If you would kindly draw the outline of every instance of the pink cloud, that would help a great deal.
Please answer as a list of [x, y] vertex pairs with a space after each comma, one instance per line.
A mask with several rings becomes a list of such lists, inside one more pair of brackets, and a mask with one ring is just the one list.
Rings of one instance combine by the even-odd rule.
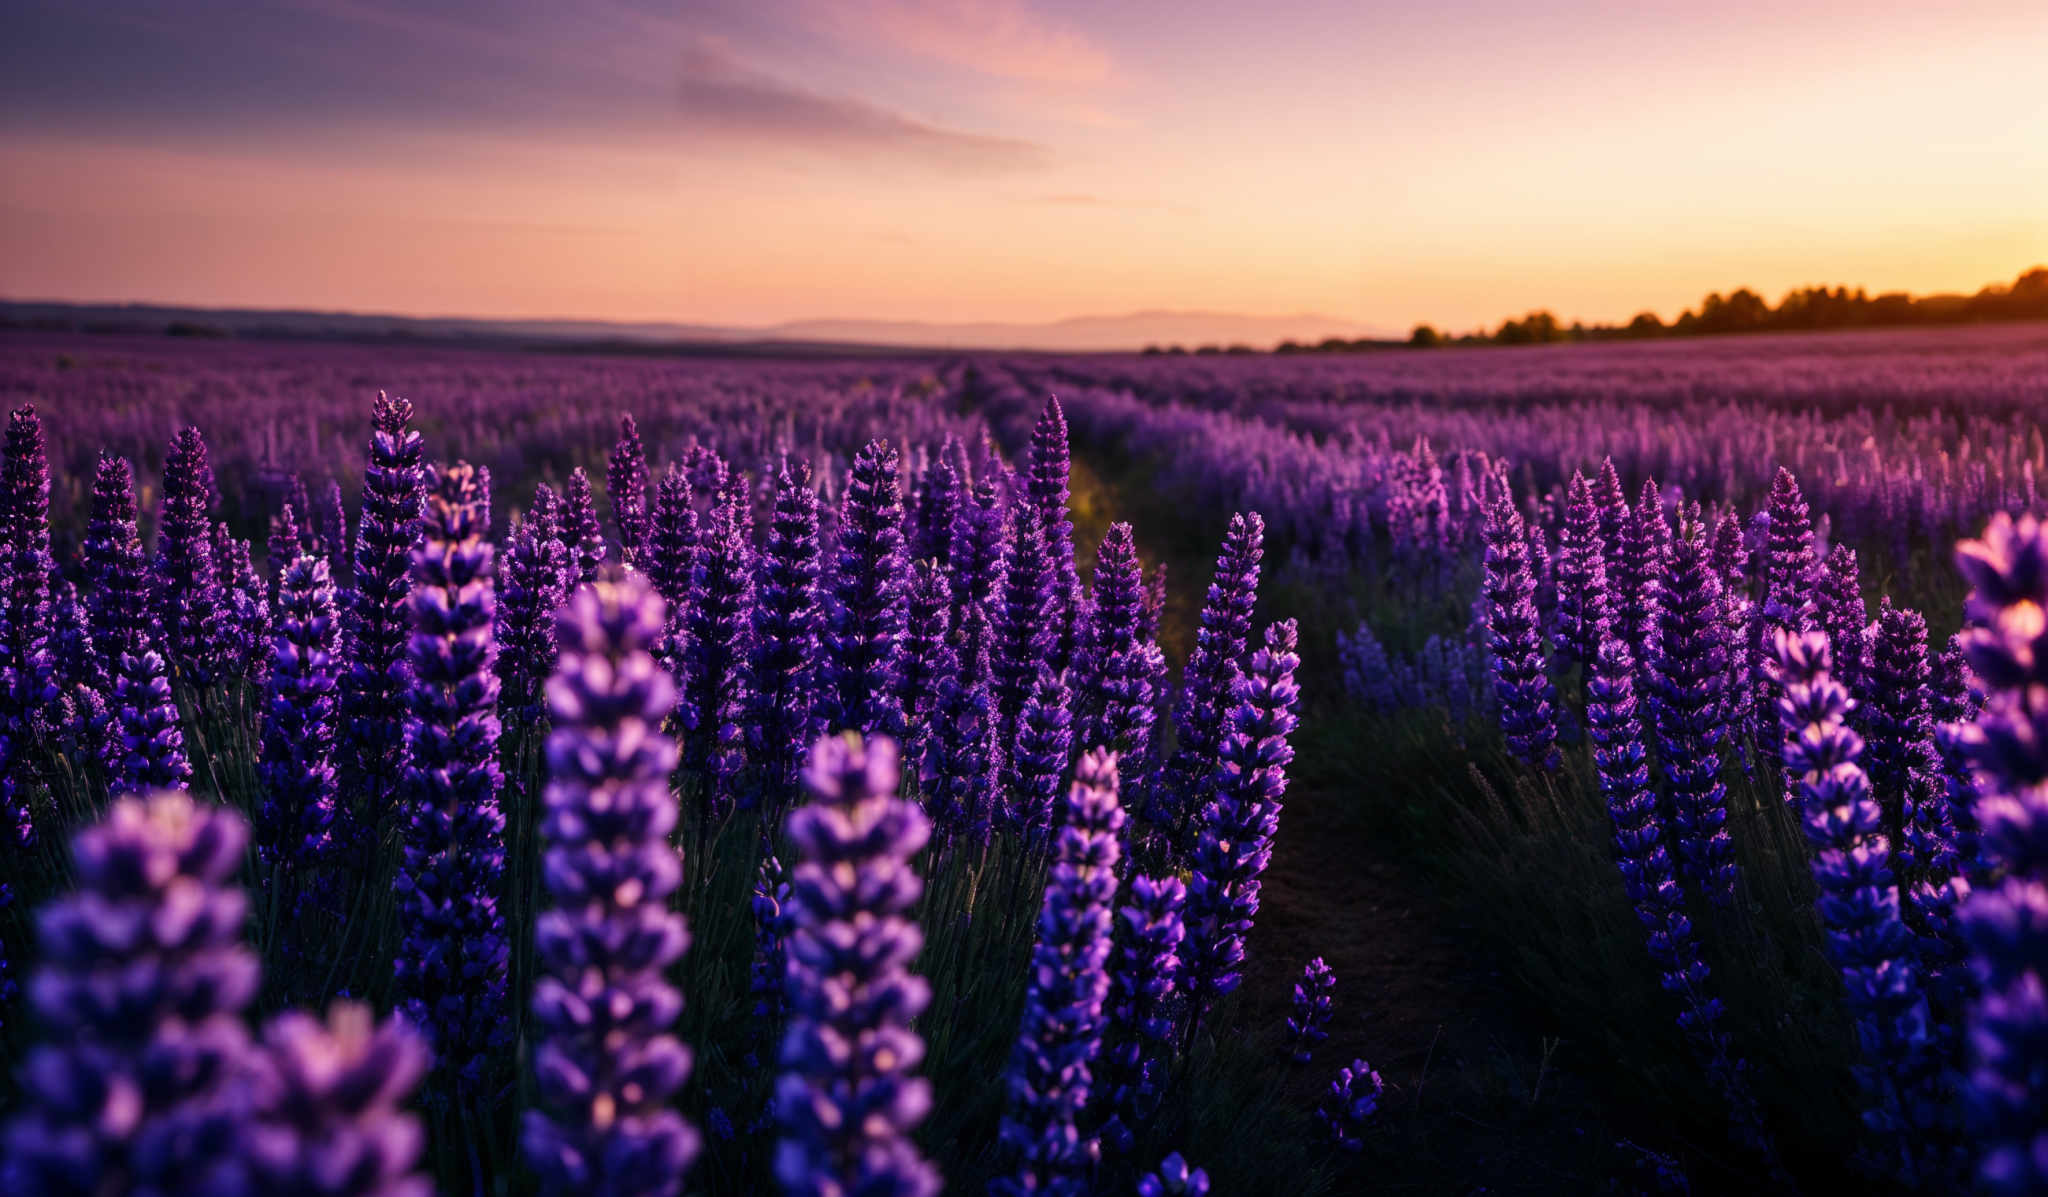
[[1114, 78], [1117, 68], [1109, 52], [1083, 32], [1033, 12], [1026, 0], [826, 0], [812, 7], [814, 24], [835, 36], [881, 44], [994, 77], [1065, 86], [1099, 85]]

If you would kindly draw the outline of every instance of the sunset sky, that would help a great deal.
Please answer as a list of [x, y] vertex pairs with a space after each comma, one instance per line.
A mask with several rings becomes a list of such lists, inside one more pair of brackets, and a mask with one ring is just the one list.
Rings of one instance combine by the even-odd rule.
[[0, 296], [502, 316], [568, 316], [758, 324], [807, 317], [1034, 321], [1156, 308], [1331, 314], [1398, 329], [1420, 320], [1466, 329], [1536, 306], [1591, 320], [1675, 312], [1710, 289], [1844, 282], [1917, 291], [1975, 288], [2048, 258], [2048, 7], [2039, 0], [1716, 0], [1446, 0], [1440, 3], [1015, 0], [263, 0], [9, 0], [0, 13]]

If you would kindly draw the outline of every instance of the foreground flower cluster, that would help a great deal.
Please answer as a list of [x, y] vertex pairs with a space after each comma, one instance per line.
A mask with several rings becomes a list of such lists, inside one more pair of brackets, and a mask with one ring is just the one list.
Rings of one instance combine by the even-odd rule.
[[[584, 469], [534, 491], [495, 536], [491, 471], [456, 460], [435, 465], [411, 404], [381, 395], [374, 404], [357, 518], [316, 519], [299, 483], [266, 516], [266, 579], [192, 427], [171, 442], [154, 560], [144, 554], [129, 463], [101, 458], [78, 593], [51, 566], [45, 438], [32, 408], [15, 413], [0, 482], [5, 584], [5, 874], [47, 904], [34, 950], [29, 1004], [43, 1039], [21, 1073], [33, 1099], [7, 1124], [7, 1192], [412, 1193], [504, 1183], [554, 1193], [663, 1194], [773, 1182], [792, 1194], [938, 1193], [947, 1160], [968, 1160], [1003, 1191], [1077, 1193], [1144, 1182], [1200, 1191], [1162, 1110], [1202, 1038], [1227, 1032], [1282, 808], [1299, 696], [1296, 624], [1253, 625], [1263, 525], [1251, 512], [1230, 521], [1184, 686], [1172, 687], [1157, 639], [1163, 594], [1145, 579], [1131, 526], [1111, 526], [1087, 586], [1076, 571], [1065, 419], [1048, 403], [1015, 470], [989, 445], [864, 443], [843, 469], [780, 452], [755, 475], [696, 440], [662, 464], [626, 418], [599, 493]], [[935, 1106], [926, 1036], [955, 1037], [994, 1009], [1016, 1018], [999, 1112], [972, 1143], [933, 1158], [915, 1137]], [[696, 961], [707, 943], [740, 948], [744, 1064], [726, 1053], [726, 964]], [[987, 956], [986, 974], [920, 975], [930, 939]], [[1293, 1026], [1305, 1062], [1330, 1018], [1328, 969]], [[951, 910], [927, 905], [926, 876], [1016, 900]], [[41, 845], [75, 840], [70, 877]], [[1355, 1142], [1370, 1102], [1330, 1132]], [[1028, 975], [1012, 1006], [999, 978]]]

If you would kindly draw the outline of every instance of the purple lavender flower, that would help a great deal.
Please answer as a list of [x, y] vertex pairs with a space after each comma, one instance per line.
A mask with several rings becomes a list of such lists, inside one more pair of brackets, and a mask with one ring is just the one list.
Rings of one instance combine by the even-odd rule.
[[1046, 668], [1057, 650], [1057, 581], [1044, 539], [1044, 531], [1032, 508], [1021, 503], [1010, 511], [1011, 537], [1002, 573], [1001, 601], [993, 613], [995, 643], [991, 647], [993, 691], [1007, 739], [1014, 731], [1041, 669]]
[[817, 800], [791, 813], [786, 829], [800, 856], [791, 877], [788, 993], [791, 1009], [774, 1104], [783, 1130], [774, 1167], [785, 1193], [806, 1197], [861, 1193], [932, 1197], [942, 1186], [938, 1172], [921, 1157], [909, 1136], [931, 1107], [929, 1084], [912, 1075], [924, 1057], [924, 1042], [910, 1027], [929, 1002], [929, 986], [907, 968], [922, 947], [922, 935], [911, 914], [922, 887], [909, 862], [927, 841], [928, 824], [915, 807], [894, 797], [899, 777], [894, 743], [881, 736], [867, 743], [850, 735], [820, 740], [804, 776]]
[[1904, 844], [1917, 784], [1936, 784], [1929, 774], [1930, 760], [1927, 755], [1933, 737], [1931, 675], [1925, 620], [1916, 609], [1895, 607], [1888, 596], [1882, 600], [1870, 664], [1869, 700], [1863, 704], [1863, 725], [1867, 733], [1867, 751], [1864, 757], [1871, 796], [1882, 812], [1882, 829], [1895, 854]]
[[1717, 618], [1722, 606], [1718, 579], [1709, 564], [1705, 528], [1695, 505], [1685, 512], [1670, 557], [1670, 590], [1659, 605], [1652, 643], [1652, 716], [1657, 735], [1658, 761], [1666, 783], [1673, 842], [1686, 885], [1718, 907], [1732, 907], [1737, 870], [1727, 826], [1727, 795], [1720, 777], [1720, 749], [1726, 735], [1722, 686], [1727, 670]]
[[1180, 738], [1164, 783], [1154, 791], [1152, 818], [1177, 829], [1202, 815], [1218, 772], [1234, 671], [1245, 652], [1258, 586], [1264, 534], [1264, 520], [1256, 511], [1232, 515], [1199, 621], [1195, 642], [1184, 667], [1181, 690], [1173, 715]]
[[260, 982], [257, 960], [240, 942], [247, 901], [229, 881], [241, 862], [246, 832], [240, 817], [224, 809], [200, 806], [185, 792], [166, 792], [114, 802], [101, 823], [80, 833], [73, 845], [79, 893], [44, 910], [40, 923], [42, 962], [29, 992], [48, 1039], [34, 1050], [22, 1075], [27, 1099], [7, 1130], [2, 1188], [13, 1193], [238, 1193], [246, 1182], [241, 1154], [251, 1047], [241, 1019]]
[[496, 647], [493, 638], [492, 548], [477, 533], [481, 515], [471, 466], [447, 466], [430, 498], [413, 570], [410, 705], [406, 726], [405, 791], [408, 807], [401, 868], [395, 881], [405, 938], [393, 966], [399, 1007], [428, 1034], [436, 1056], [433, 1092], [438, 1101], [487, 1102], [489, 1081], [510, 1038], [506, 988], [508, 951], [499, 899], [503, 887], [505, 821], [499, 803]]
[[648, 464], [635, 421], [629, 413], [620, 417], [619, 437], [608, 462], [607, 488], [619, 537], [622, 557], [628, 563], [637, 564], [640, 551], [648, 536], [647, 486], [649, 475]]
[[993, 611], [1003, 587], [1003, 570], [1008, 550], [1002, 508], [1002, 495], [997, 478], [985, 475], [976, 482], [971, 498], [962, 500], [955, 517], [948, 557], [953, 577], [956, 607], [980, 606], [984, 611]]
[[1237, 988], [1245, 953], [1244, 942], [1259, 908], [1260, 877], [1269, 861], [1286, 785], [1285, 770], [1293, 755], [1288, 739], [1295, 726], [1299, 690], [1293, 676], [1299, 665], [1294, 620], [1268, 626], [1264, 646], [1252, 654], [1248, 669], [1235, 671], [1221, 765], [1211, 801], [1201, 814], [1189, 886], [1186, 986], [1200, 1011]]
[[1108, 970], [1123, 813], [1119, 802], [1116, 755], [1098, 750], [1083, 755], [1068, 795], [1040, 913], [1024, 1012], [1007, 1079], [1008, 1100], [999, 1139], [1016, 1160], [1016, 1170], [993, 1187], [1004, 1194], [1084, 1192], [1099, 1151], [1096, 1140], [1079, 1127], [1092, 1090], [1092, 1071], [1107, 1020]]
[[1665, 519], [1655, 482], [1646, 478], [1638, 498], [1623, 526], [1619, 558], [1607, 562], [1614, 601], [1616, 629], [1629, 646], [1632, 658], [1644, 674], [1638, 684], [1648, 684], [1647, 671], [1653, 659], [1660, 608], [1666, 597], [1672, 532]]
[[249, 542], [235, 538], [225, 524], [216, 524], [212, 551], [218, 591], [226, 605], [227, 618], [218, 625], [218, 636], [213, 651], [215, 677], [223, 681], [241, 681], [260, 686], [265, 681], [268, 669], [271, 614], [264, 583], [255, 570]]
[[425, 1043], [410, 1025], [396, 1015], [379, 1024], [369, 1006], [341, 1000], [329, 1008], [325, 1022], [300, 1011], [286, 1011], [267, 1024], [260, 1053], [257, 1108], [253, 1123], [243, 1130], [243, 1146], [257, 1192], [325, 1197], [430, 1197], [432, 1181], [415, 1171], [425, 1141], [417, 1119], [402, 1110], [430, 1063]]
[[667, 906], [681, 879], [681, 863], [668, 838], [679, 814], [667, 781], [677, 762], [676, 745], [659, 730], [675, 702], [675, 687], [650, 654], [666, 622], [661, 600], [638, 575], [625, 574], [579, 590], [557, 618], [560, 665], [547, 690], [554, 726], [549, 738], [543, 875], [556, 906], [539, 919], [535, 944], [545, 973], [535, 986], [533, 1012], [541, 1037], [534, 1064], [542, 1101], [553, 1113], [529, 1112], [524, 1127], [524, 1147], [547, 1193], [676, 1194], [699, 1147], [697, 1134], [670, 1106], [690, 1072], [690, 1053], [670, 1032], [683, 1000], [664, 975], [689, 946], [684, 920]]
[[[1147, 759], [1165, 671], [1164, 656], [1142, 631], [1145, 600], [1141, 568], [1129, 523], [1112, 523], [1098, 550], [1091, 597], [1077, 642], [1073, 672], [1079, 743], [1114, 749], [1125, 762], [1140, 763]], [[1126, 764], [1135, 776], [1143, 770]]]
[[341, 679], [342, 745], [339, 757], [341, 792], [347, 805], [337, 813], [347, 830], [347, 860], [358, 878], [367, 877], [384, 822], [397, 808], [403, 766], [409, 613], [414, 548], [420, 542], [420, 519], [425, 485], [420, 434], [408, 427], [413, 413], [409, 401], [379, 394], [374, 406], [353, 562], [353, 585], [344, 617], [343, 638], [347, 663]]
[[1046, 558], [1050, 564], [1054, 650], [1052, 661], [1056, 670], [1065, 670], [1073, 648], [1081, 594], [1069, 506], [1070, 453], [1067, 424], [1057, 398], [1049, 397], [1031, 433], [1025, 501], [1034, 510], [1044, 534]]
[[1592, 491], [1592, 498], [1597, 514], [1604, 559], [1609, 565], [1611, 574], [1623, 551], [1623, 536], [1630, 513], [1630, 509], [1625, 490], [1611, 456], [1603, 461]]
[[871, 441], [856, 455], [848, 479], [841, 510], [838, 544], [831, 579], [830, 627], [825, 640], [823, 697], [828, 727], [870, 734], [896, 725], [895, 701], [905, 614], [906, 575], [897, 452], [883, 441]]
[[1816, 561], [1814, 553], [1814, 537], [1809, 508], [1791, 471], [1778, 469], [1769, 494], [1766, 588], [1763, 616], [1772, 627], [1797, 631], [1811, 627], [1814, 615]]
[[1137, 1182], [1138, 1197], [1207, 1197], [1210, 1190], [1210, 1179], [1204, 1170], [1190, 1167], [1180, 1153], [1174, 1152], [1165, 1157], [1155, 1172], [1145, 1174]]
[[1149, 1122], [1165, 1089], [1165, 1056], [1175, 1027], [1169, 1005], [1176, 992], [1180, 965], [1178, 951], [1185, 937], [1186, 886], [1176, 877], [1154, 878], [1141, 875], [1133, 877], [1119, 914], [1125, 933], [1118, 941], [1112, 973], [1111, 1035], [1105, 1061], [1104, 1085], [1111, 1111], [1101, 1136], [1118, 1154], [1127, 1154], [1133, 1145], [1135, 1128]]
[[[1764, 671], [1756, 658], [1757, 645], [1751, 641], [1755, 616], [1746, 570], [1749, 559], [1741, 521], [1732, 511], [1723, 514], [1716, 523], [1709, 553], [1711, 567], [1721, 583], [1722, 601], [1718, 617], [1723, 655], [1728, 664], [1723, 680], [1723, 723], [1731, 752], [1744, 753], [1746, 732], [1755, 716], [1756, 678]], [[1746, 771], [1751, 765], [1746, 756], [1742, 759]]]
[[963, 617], [962, 641], [978, 648], [978, 657], [965, 663], [942, 681], [936, 731], [927, 749], [920, 789], [944, 834], [954, 836], [989, 827], [1006, 757], [998, 737], [998, 714], [990, 685], [988, 637], [980, 607], [969, 607]]
[[567, 599], [562, 580], [570, 570], [567, 550], [558, 539], [546, 534], [530, 518], [515, 525], [506, 546], [499, 582], [495, 634], [500, 647], [498, 667], [501, 684], [500, 710], [519, 727], [534, 726], [540, 718], [544, 680], [553, 673], [557, 655], [553, 616]]
[[925, 468], [917, 484], [909, 552], [912, 561], [932, 560], [943, 566], [950, 566], [954, 532], [962, 504], [968, 497], [963, 491], [959, 476], [943, 457], [937, 457]]
[[1341, 1068], [1327, 1091], [1324, 1102], [1317, 1110], [1317, 1117], [1326, 1137], [1332, 1144], [1349, 1153], [1356, 1154], [1363, 1150], [1365, 1135], [1378, 1112], [1384, 1086], [1380, 1076], [1361, 1059], [1355, 1059], [1349, 1066]]
[[17, 734], [29, 733], [31, 720], [40, 721], [60, 692], [53, 658], [51, 584], [57, 570], [51, 553], [49, 516], [50, 482], [42, 424], [33, 406], [25, 405], [10, 415], [0, 458], [0, 558], [0, 579], [4, 579], [6, 611], [0, 629], [6, 634], [0, 652], [4, 652], [7, 714]]
[[[693, 589], [702, 533], [687, 477], [680, 468], [670, 465], [658, 483], [650, 521], [650, 535], [643, 552], [645, 572], [668, 605], [669, 627], [654, 651], [658, 661], [679, 675], [685, 666], [681, 653], [688, 637], [686, 629], [695, 597]], [[577, 585], [573, 568], [566, 594]]]
[[308, 926], [310, 913], [324, 905], [313, 874], [330, 863], [338, 778], [334, 767], [338, 714], [337, 642], [338, 616], [327, 562], [303, 555], [285, 567], [279, 581], [277, 620], [266, 692], [261, 759], [257, 769], [264, 793], [255, 824], [258, 855], [266, 868], [288, 957], [301, 954], [315, 928]]
[[208, 667], [221, 640], [220, 623], [227, 615], [218, 590], [212, 554], [211, 522], [207, 514], [213, 498], [214, 481], [204, 441], [198, 429], [187, 426], [176, 435], [164, 469], [162, 506], [154, 571], [154, 598], [168, 663], [178, 674], [204, 686], [215, 680]]
[[950, 581], [936, 560], [924, 559], [914, 565], [908, 590], [898, 706], [900, 722], [896, 730], [905, 758], [921, 778], [928, 747], [935, 736], [946, 683], [957, 678], [959, 662], [950, 637], [950, 607], [952, 599]]
[[107, 743], [109, 787], [111, 793], [137, 793], [152, 789], [182, 787], [190, 783], [193, 771], [186, 754], [175, 701], [164, 660], [152, 646], [146, 645], [138, 651], [126, 654], [117, 665], [113, 703], [119, 734]]
[[1972, 587], [1962, 648], [1984, 687], [1983, 707], [1961, 740], [1977, 768], [1982, 851], [2004, 873], [1970, 896], [1962, 915], [1982, 993], [1969, 1018], [1970, 1067], [1964, 1079], [1965, 1098], [1978, 1152], [1977, 1180], [1986, 1191], [2002, 1195], [2040, 1192], [2048, 1183], [2048, 1092], [2040, 1080], [2048, 1063], [2048, 1000], [2042, 961], [2048, 960], [2048, 902], [2043, 886], [2048, 867], [2048, 634], [2041, 614], [2048, 609], [2048, 531], [2031, 515], [2014, 518], [1996, 514], [1981, 539], [1958, 545], [1957, 564]]
[[1546, 671], [1538, 611], [1534, 602], [1535, 580], [1531, 573], [1522, 516], [1504, 497], [1491, 509], [1486, 530], [1487, 543], [1482, 594], [1486, 604], [1488, 644], [1491, 672], [1509, 752], [1525, 764], [1548, 770], [1558, 765], [1556, 717], [1553, 686]]
[[734, 475], [717, 501], [696, 558], [684, 651], [685, 694], [680, 709], [687, 766], [702, 775], [704, 809], [711, 818], [722, 818], [736, 805], [738, 780], [747, 763], [745, 722], [750, 702], [749, 668], [753, 649], [755, 602], [753, 550], [745, 526], [746, 487], [742, 476]]
[[1017, 722], [1014, 751], [1009, 755], [1006, 786], [1010, 804], [1007, 813], [1011, 825], [1025, 832], [1033, 842], [1039, 842], [1053, 830], [1057, 814], [1055, 806], [1074, 749], [1069, 707], [1072, 696], [1060, 678], [1043, 669]]
[[1844, 544], [1836, 543], [1815, 576], [1815, 625], [1828, 635], [1834, 657], [1837, 679], [1853, 693], [1867, 693], [1865, 672], [1871, 649], [1866, 642], [1866, 630], [1870, 622], [1861, 590], [1859, 565], [1855, 551]]
[[1597, 507], [1591, 489], [1582, 474], [1574, 472], [1569, 485], [1565, 518], [1559, 534], [1560, 546], [1555, 565], [1558, 598], [1556, 640], [1564, 662], [1590, 666], [1600, 642], [1610, 633], [1608, 581]]
[[138, 532], [131, 465], [124, 459], [102, 454], [97, 463], [92, 498], [92, 510], [83, 541], [84, 568], [89, 585], [86, 594], [98, 655], [112, 667], [124, 655], [141, 649], [148, 629], [149, 573]]
[[1295, 1064], [1310, 1063], [1315, 1048], [1327, 1038], [1327, 1025], [1331, 1017], [1336, 976], [1320, 956], [1305, 965], [1301, 979], [1295, 983], [1287, 1024], [1289, 1054]]
[[750, 721], [755, 759], [763, 769], [766, 792], [776, 801], [782, 801], [795, 786], [798, 763], [819, 732], [815, 716], [821, 610], [819, 584], [818, 496], [811, 485], [808, 464], [784, 459], [778, 470], [774, 506], [760, 560], [754, 612], [753, 711]]
[[1926, 1132], [1938, 1126], [1947, 1100], [1930, 1047], [1927, 1004], [1918, 973], [1912, 937], [1903, 923], [1878, 804], [1870, 798], [1869, 781], [1858, 763], [1864, 742], [1846, 723], [1853, 701], [1831, 674], [1831, 653], [1824, 632], [1775, 632], [1775, 651], [1784, 693], [1779, 702], [1786, 773], [1796, 786], [1819, 893], [1817, 904], [1865, 1060], [1856, 1070], [1865, 1101], [1864, 1122], [1875, 1133], [1873, 1148], [1904, 1184], [1939, 1182], [1945, 1169], [1931, 1152]]
[[595, 581], [608, 554], [591, 484], [587, 474], [580, 466], [572, 471], [562, 496], [561, 517], [561, 538], [568, 549], [577, 574], [577, 585], [584, 585]]
[[57, 586], [54, 597], [50, 653], [54, 680], [61, 695], [57, 709], [65, 714], [58, 724], [91, 749], [95, 737], [105, 729], [103, 717], [96, 726], [86, 708], [104, 712], [105, 699], [111, 695], [112, 678], [96, 649], [84, 600], [73, 583], [64, 580]]

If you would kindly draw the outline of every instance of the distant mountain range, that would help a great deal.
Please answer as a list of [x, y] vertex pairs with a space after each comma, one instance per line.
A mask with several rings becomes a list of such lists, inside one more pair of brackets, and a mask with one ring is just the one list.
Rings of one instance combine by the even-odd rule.
[[1244, 345], [1267, 350], [1285, 339], [1311, 343], [1332, 337], [1354, 339], [1399, 336], [1356, 321], [1310, 314], [1267, 317], [1196, 311], [1147, 311], [1118, 316], [1086, 316], [1045, 323], [962, 323], [835, 319], [801, 320], [756, 328], [676, 323], [426, 317], [291, 310], [197, 308], [148, 304], [84, 304], [0, 300], [0, 325], [88, 331], [171, 332], [185, 335], [364, 340], [475, 341], [574, 346], [614, 345], [644, 350], [675, 349], [775, 351], [777, 347], [814, 352], [832, 347], [1057, 352], [1129, 352], [1151, 345]]

